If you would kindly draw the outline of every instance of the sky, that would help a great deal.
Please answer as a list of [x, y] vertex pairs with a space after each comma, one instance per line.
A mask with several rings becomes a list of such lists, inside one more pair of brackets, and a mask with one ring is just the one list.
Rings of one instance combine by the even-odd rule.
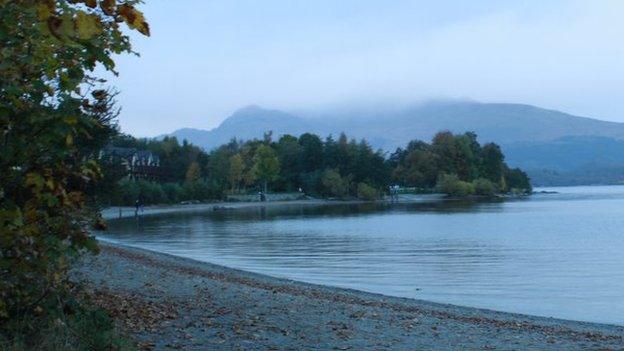
[[119, 120], [122, 131], [141, 137], [163, 134], [185, 127], [208, 129], [215, 127], [237, 109], [252, 104], [287, 110], [323, 109], [338, 105], [362, 105], [373, 102], [396, 104], [436, 99], [471, 99], [483, 102], [506, 102], [525, 103], [600, 119], [624, 122], [624, 20], [624, 0], [547, 1], [441, 0], [436, 1], [302, 0], [147, 0], [140, 8], [150, 23], [152, 35], [148, 38], [131, 33], [134, 48], [141, 56], [124, 55], [116, 58], [119, 77], [109, 76], [109, 83], [119, 91], [118, 101], [122, 109]]

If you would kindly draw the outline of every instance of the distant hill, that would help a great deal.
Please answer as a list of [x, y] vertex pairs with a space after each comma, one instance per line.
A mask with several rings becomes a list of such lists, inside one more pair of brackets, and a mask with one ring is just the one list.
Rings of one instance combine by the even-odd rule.
[[313, 124], [306, 120], [288, 113], [277, 110], [264, 109], [258, 106], [253, 105], [238, 110], [220, 124], [217, 128], [210, 130], [204, 130], [188, 128], [179, 129], [168, 135], [174, 136], [181, 140], [185, 139], [194, 144], [208, 150], [228, 142], [233, 138], [247, 140], [255, 138], [262, 138], [264, 133], [272, 131], [274, 136], [289, 134], [298, 135], [314, 129]]
[[[493, 141], [499, 143], [508, 156], [509, 164], [522, 167], [534, 176], [546, 172], [556, 172], [560, 174], [572, 174], [580, 170], [608, 168], [617, 176], [619, 171], [612, 171], [621, 165], [624, 170], [624, 124], [576, 116], [561, 112], [522, 104], [494, 103], [482, 103], [466, 101], [432, 102], [410, 106], [405, 108], [362, 110], [355, 109], [317, 112], [304, 112], [296, 114], [250, 106], [236, 111], [216, 128], [208, 131], [195, 129], [180, 129], [171, 134], [181, 139], [185, 139], [208, 150], [227, 142], [233, 138], [244, 139], [261, 138], [266, 131], [273, 131], [274, 139], [284, 134], [298, 135], [305, 132], [317, 133], [322, 136], [344, 132], [350, 137], [366, 139], [375, 147], [389, 152], [413, 139], [429, 140], [439, 130], [449, 130], [456, 133], [473, 131], [477, 133], [481, 142]], [[596, 182], [615, 182], [620, 181], [611, 176], [608, 180], [596, 178]]]
[[502, 146], [508, 163], [521, 168], [527, 170], [534, 183], [540, 185], [619, 184], [624, 182], [624, 141], [605, 137], [585, 136], [568, 136], [551, 141], [533, 142], [518, 142]]

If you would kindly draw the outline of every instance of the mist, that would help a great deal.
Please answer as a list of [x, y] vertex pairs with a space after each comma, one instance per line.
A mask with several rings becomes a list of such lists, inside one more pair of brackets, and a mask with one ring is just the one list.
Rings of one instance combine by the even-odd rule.
[[120, 122], [123, 131], [139, 136], [152, 136], [184, 127], [208, 129], [215, 127], [236, 109], [251, 104], [293, 111], [320, 110], [349, 106], [404, 105], [429, 99], [471, 99], [487, 102], [513, 102], [531, 104], [579, 115], [614, 121], [624, 121], [624, 93], [619, 84], [624, 78], [624, 49], [622, 45], [624, 3], [617, 1], [554, 1], [550, 2], [526, 1], [519, 5], [487, 0], [462, 4], [445, 0], [435, 5], [421, 1], [374, 2], [370, 1], [316, 2], [190, 1], [176, 2], [149, 1], [142, 8], [151, 25], [152, 37], [132, 37], [140, 57], [120, 57], [116, 62], [120, 77], [111, 77], [110, 83], [122, 91], [118, 98], [122, 111]]

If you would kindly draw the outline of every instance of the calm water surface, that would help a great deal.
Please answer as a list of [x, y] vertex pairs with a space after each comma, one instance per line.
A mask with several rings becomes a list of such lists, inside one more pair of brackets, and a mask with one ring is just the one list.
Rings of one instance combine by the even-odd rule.
[[552, 188], [560, 194], [538, 194], [528, 199], [489, 203], [452, 202], [432, 203], [304, 206], [298, 205], [228, 211], [157, 215], [111, 221], [110, 230], [100, 236], [108, 240], [274, 276], [398, 296], [545, 316], [607, 323], [624, 324], [624, 186]]

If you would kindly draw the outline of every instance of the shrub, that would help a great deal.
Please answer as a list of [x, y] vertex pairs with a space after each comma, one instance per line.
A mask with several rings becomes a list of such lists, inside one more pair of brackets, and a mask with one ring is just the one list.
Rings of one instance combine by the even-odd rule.
[[494, 195], [496, 191], [496, 187], [490, 180], [483, 178], [479, 178], [472, 182], [474, 188], [475, 194], [485, 196], [492, 196]]
[[341, 177], [340, 173], [336, 170], [330, 169], [326, 169], [323, 173], [321, 177], [321, 182], [323, 186], [324, 194], [331, 196], [340, 197], [344, 197], [348, 190], [348, 182]]
[[[60, 319], [52, 320], [44, 320], [38, 319], [22, 320], [13, 325], [14, 330], [10, 330], [10, 335], [0, 334], [0, 350], [17, 351], [30, 350], [34, 351], [61, 350], [73, 351], [84, 350], [102, 351], [107, 350], [128, 351], [136, 349], [132, 342], [122, 336], [115, 327], [114, 322], [104, 310], [97, 308], [89, 308], [79, 305], [74, 307], [78, 309]], [[27, 329], [27, 324], [35, 328], [36, 332], [25, 335], [21, 331]]]
[[439, 177], [436, 187], [437, 191], [448, 195], [457, 196], [466, 196], [471, 195], [475, 193], [475, 189], [472, 183], [462, 181], [454, 174], [444, 174]]
[[123, 33], [117, 20], [124, 20], [146, 35], [150, 30], [141, 13], [134, 8], [134, 2], [109, 1], [106, 11], [93, 10], [78, 1], [61, 0], [51, 1], [0, 1], [0, 61], [0, 129], [3, 135], [0, 150], [0, 328], [4, 329], [9, 321], [19, 321], [34, 316], [38, 319], [57, 318], [62, 315], [64, 302], [68, 296], [67, 272], [70, 259], [84, 250], [97, 251], [97, 244], [85, 226], [90, 222], [85, 200], [90, 191], [101, 178], [102, 172], [95, 157], [116, 131], [115, 122], [114, 94], [101, 89], [95, 67], [114, 71], [113, 54], [132, 53], [129, 37]]
[[365, 183], [362, 182], [357, 184], [357, 198], [362, 200], [366, 200], [370, 201], [379, 199], [380, 195], [378, 191], [376, 189], [369, 185]]
[[173, 183], [164, 183], [166, 184], [162, 184], [162, 189], [165, 195], [167, 204], [168, 203], [178, 203], [183, 200], [182, 199], [182, 192], [183, 192], [182, 188], [179, 184]]

